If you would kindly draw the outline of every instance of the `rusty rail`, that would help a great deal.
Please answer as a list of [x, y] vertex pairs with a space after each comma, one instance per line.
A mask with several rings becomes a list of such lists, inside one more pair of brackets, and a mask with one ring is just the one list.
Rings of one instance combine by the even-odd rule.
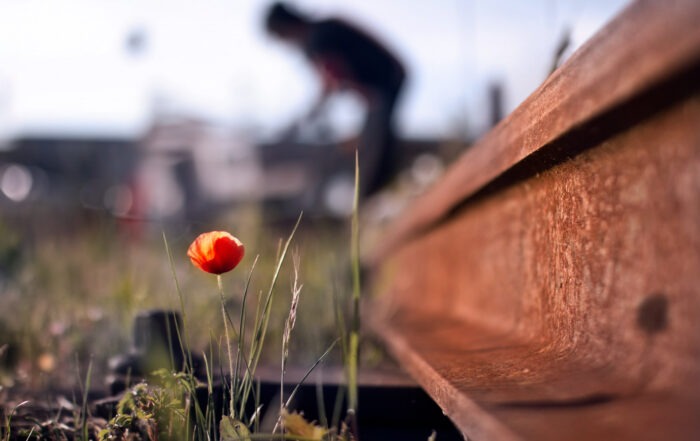
[[695, 0], [658, 1], [635, 2], [572, 57], [506, 119], [459, 159], [446, 175], [388, 229], [370, 258], [374, 298], [372, 327], [393, 354], [471, 440], [700, 439], [700, 240], [700, 3]]

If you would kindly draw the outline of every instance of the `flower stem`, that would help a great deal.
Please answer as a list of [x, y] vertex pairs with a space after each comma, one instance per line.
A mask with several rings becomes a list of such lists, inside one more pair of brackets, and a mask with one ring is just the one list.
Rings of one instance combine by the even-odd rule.
[[222, 318], [224, 322], [225, 338], [225, 342], [227, 350], [229, 362], [230, 388], [230, 399], [229, 408], [231, 417], [235, 417], [234, 396], [233, 386], [234, 380], [233, 359], [231, 349], [231, 342], [229, 334], [227, 316], [225, 306], [225, 302], [222, 278], [219, 273], [217, 276], [217, 283], [219, 290], [221, 301]]

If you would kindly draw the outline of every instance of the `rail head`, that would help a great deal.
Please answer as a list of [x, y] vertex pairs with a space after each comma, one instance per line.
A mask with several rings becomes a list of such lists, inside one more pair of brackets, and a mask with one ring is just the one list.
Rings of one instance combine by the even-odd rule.
[[[532, 155], [590, 123], [620, 108], [675, 76], [684, 76], [683, 81], [693, 81], [700, 62], [700, 3], [696, 0], [649, 0], [634, 2], [578, 50], [514, 111], [459, 158], [439, 181], [418, 198], [404, 213], [386, 228], [383, 239], [370, 254], [369, 263], [376, 264], [409, 239], [429, 230], [497, 179]], [[630, 121], [615, 114], [613, 124], [621, 128]], [[565, 158], [569, 153], [563, 151], [558, 155]]]

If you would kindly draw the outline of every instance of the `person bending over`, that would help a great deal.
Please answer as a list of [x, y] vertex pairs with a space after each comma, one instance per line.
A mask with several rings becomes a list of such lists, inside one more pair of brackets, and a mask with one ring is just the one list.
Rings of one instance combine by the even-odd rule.
[[322, 83], [322, 90], [318, 100], [311, 108], [309, 115], [316, 115], [332, 93], [341, 90], [352, 90], [362, 98], [366, 105], [366, 116], [359, 147], [361, 181], [360, 190], [363, 196], [370, 196], [390, 181], [396, 170], [396, 144], [393, 121], [396, 105], [406, 77], [406, 69], [396, 56], [384, 45], [371, 35], [354, 24], [340, 18], [315, 19], [284, 2], [275, 2], [269, 7], [266, 18], [266, 27], [268, 32], [303, 51], [318, 73]]

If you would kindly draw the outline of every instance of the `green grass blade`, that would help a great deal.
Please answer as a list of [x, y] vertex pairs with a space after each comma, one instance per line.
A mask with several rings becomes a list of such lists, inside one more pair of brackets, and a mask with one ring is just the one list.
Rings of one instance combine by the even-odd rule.
[[180, 305], [180, 312], [182, 319], [182, 330], [176, 320], [175, 323], [176, 332], [181, 352], [186, 363], [185, 371], [193, 375], [193, 361], [191, 353], [188, 349], [187, 326], [187, 314], [184, 302], [184, 299], [175, 268], [173, 256], [164, 230], [162, 231], [162, 235], [171, 273]]
[[243, 410], [251, 389], [252, 379], [261, 356], [268, 327], [271, 313], [272, 301], [274, 297], [274, 290], [282, 266], [293, 238], [302, 218], [302, 214], [300, 214], [279, 256], [267, 294], [260, 315], [256, 317], [256, 327], [255, 332], [251, 346], [251, 352], [248, 365], [249, 369], [244, 378], [243, 391], [241, 403], [241, 413]]
[[336, 338], [326, 350], [315, 362], [309, 369], [302, 378], [292, 391], [285, 404], [285, 408], [289, 406], [301, 385], [305, 382], [308, 377], [313, 371], [325, 358], [332, 350], [338, 342], [340, 340]]
[[349, 341], [347, 365], [348, 377], [348, 409], [356, 412], [358, 404], [358, 389], [357, 378], [359, 359], [360, 303], [360, 292], [361, 288], [360, 271], [359, 240], [359, 189], [360, 185], [359, 166], [359, 158], [358, 153], [356, 150], [355, 165], [355, 186], [351, 226], [351, 258], [352, 280], [352, 320]]

